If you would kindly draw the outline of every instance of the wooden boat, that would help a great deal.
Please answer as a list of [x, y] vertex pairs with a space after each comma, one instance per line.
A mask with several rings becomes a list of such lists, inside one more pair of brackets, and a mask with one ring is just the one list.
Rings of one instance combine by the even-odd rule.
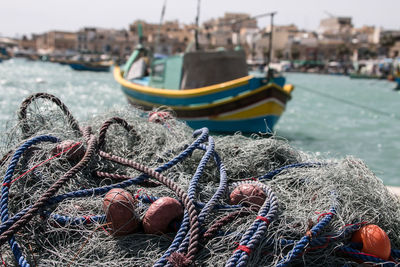
[[366, 74], [353, 73], [349, 74], [349, 76], [351, 79], [384, 79], [385, 77], [381, 75]]
[[114, 77], [121, 86], [123, 92], [131, 104], [149, 110], [162, 106], [166, 106], [172, 109], [177, 117], [186, 121], [188, 125], [194, 128], [208, 127], [211, 131], [220, 132], [231, 132], [240, 131], [245, 133], [264, 132], [271, 132], [285, 109], [286, 104], [291, 98], [292, 85], [285, 85], [285, 77], [267, 77], [265, 72], [249, 73], [243, 50], [237, 51], [196, 51], [152, 60], [151, 65], [146, 67], [147, 58], [142, 56], [146, 53], [143, 48], [138, 48], [132, 55], [122, 70], [118, 67], [114, 67]]
[[67, 63], [73, 69], [79, 71], [90, 71], [107, 72], [109, 71], [111, 66], [112, 66], [112, 61], [103, 61], [95, 62], [77, 61], [71, 61]]
[[395, 90], [400, 90], [400, 73], [398, 74], [394, 77], [394, 81], [395, 81], [397, 85], [396, 84]]

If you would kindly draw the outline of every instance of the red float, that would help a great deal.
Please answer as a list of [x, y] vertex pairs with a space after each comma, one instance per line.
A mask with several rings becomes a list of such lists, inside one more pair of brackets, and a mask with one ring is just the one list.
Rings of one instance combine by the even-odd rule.
[[84, 147], [81, 143], [71, 140], [67, 140], [63, 141], [50, 151], [53, 156], [62, 153], [64, 153], [68, 160], [76, 161], [80, 161], [83, 157], [86, 151]]
[[116, 188], [109, 191], [105, 196], [103, 202], [103, 208], [106, 214], [107, 222], [111, 224], [110, 226], [113, 234], [118, 236], [125, 235], [129, 234], [135, 231], [139, 227], [140, 223], [140, 219], [135, 210], [136, 201], [129, 192], [119, 188]]
[[255, 206], [253, 205], [260, 207], [262, 206], [266, 198], [266, 196], [263, 190], [258, 186], [250, 183], [248, 184], [245, 183], [240, 185], [234, 189], [230, 195], [230, 201], [232, 205], [242, 204], [248, 206]]
[[148, 119], [150, 122], [159, 123], [163, 124], [166, 120], [171, 119], [172, 119], [172, 115], [168, 112], [164, 111], [155, 111], [157, 112], [153, 112], [149, 113], [149, 119]]
[[169, 224], [173, 221], [182, 218], [184, 210], [180, 202], [174, 198], [168, 197], [162, 197], [157, 200], [151, 204], [145, 215], [143, 219], [143, 226], [145, 233], [150, 234], [163, 234], [168, 232]]

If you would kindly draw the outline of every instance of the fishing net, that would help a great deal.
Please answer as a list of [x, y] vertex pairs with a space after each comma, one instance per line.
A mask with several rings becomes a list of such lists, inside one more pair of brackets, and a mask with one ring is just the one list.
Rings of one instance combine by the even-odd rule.
[[[13, 126], [1, 135], [0, 146], [2, 186], [0, 240], [3, 265], [39, 266], [267, 266], [305, 265], [310, 266], [356, 266], [361, 263], [394, 265], [400, 254], [395, 248], [400, 247], [400, 202], [361, 160], [351, 157], [336, 159], [305, 153], [290, 146], [287, 141], [276, 136], [266, 138], [259, 135], [245, 136], [238, 134], [221, 136], [209, 134], [206, 129], [193, 130], [171, 116], [163, 116], [157, 121], [149, 120], [149, 114], [133, 108], [109, 112], [94, 117], [84, 123], [78, 123], [58, 98], [45, 94], [37, 94], [24, 101]], [[169, 225], [169, 232], [161, 234], [146, 234], [141, 225], [134, 233], [118, 236], [113, 234], [103, 208], [103, 196], [113, 188], [122, 188], [130, 193], [136, 201], [133, 208], [142, 220], [150, 206], [158, 199], [166, 196], [179, 200], [185, 208], [185, 215]], [[384, 229], [390, 239], [392, 249], [390, 259], [382, 259], [373, 254], [363, 251], [359, 245], [351, 242], [352, 234], [366, 224], [375, 224]], [[230, 192], [240, 185], [253, 185], [264, 192], [265, 200], [261, 206], [230, 203]], [[169, 111], [156, 110], [162, 114]]]

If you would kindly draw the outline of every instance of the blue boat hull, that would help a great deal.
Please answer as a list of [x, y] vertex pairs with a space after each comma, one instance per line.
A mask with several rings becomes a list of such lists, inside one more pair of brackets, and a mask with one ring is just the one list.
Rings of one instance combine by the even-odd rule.
[[176, 90], [155, 88], [144, 85], [136, 81], [129, 81], [123, 78], [122, 73], [118, 67], [114, 67], [114, 77], [120, 83], [122, 90], [130, 103], [137, 107], [146, 110], [151, 110], [165, 106], [169, 107], [173, 112], [176, 117], [186, 122], [190, 127], [195, 128], [207, 127], [210, 131], [230, 133], [239, 131], [245, 133], [271, 133], [275, 125], [278, 121], [286, 106], [286, 102], [290, 100], [293, 86], [289, 85], [284, 86], [285, 79], [280, 77], [269, 83], [263, 78], [248, 76], [209, 86], [200, 88], [181, 90]]
[[210, 131], [215, 132], [230, 133], [234, 132], [239, 131], [243, 133], [271, 133], [274, 128], [280, 117], [275, 115], [266, 115], [268, 116], [258, 118], [239, 120], [222, 121], [202, 120], [185, 120], [188, 125], [194, 129], [197, 129], [203, 127], [207, 127]]
[[107, 72], [110, 70], [110, 66], [96, 66], [83, 64], [77, 63], [70, 63], [69, 65], [72, 69], [80, 71], [92, 71], [103, 72]]

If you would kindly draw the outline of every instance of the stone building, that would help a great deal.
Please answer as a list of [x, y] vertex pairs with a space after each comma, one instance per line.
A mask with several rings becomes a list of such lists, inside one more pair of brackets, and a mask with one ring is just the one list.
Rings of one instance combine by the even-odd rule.
[[249, 14], [241, 13], [225, 13], [223, 17], [218, 18], [209, 20], [203, 23], [202, 35], [205, 36], [206, 44], [209, 48], [223, 47], [231, 49], [238, 45], [245, 45], [249, 37], [249, 33], [253, 34], [254, 30], [258, 30], [257, 19], [251, 18]]
[[20, 50], [31, 51], [36, 51], [36, 40], [38, 35], [33, 34], [31, 38], [28, 38], [25, 34], [18, 42], [18, 46]]
[[47, 54], [70, 51], [75, 51], [77, 43], [77, 34], [73, 32], [57, 31], [50, 31], [43, 34], [35, 36], [36, 44], [36, 49], [39, 54]]
[[350, 42], [352, 38], [352, 29], [353, 31], [352, 18], [350, 17], [339, 17], [331, 16], [330, 18], [322, 19], [319, 26], [317, 30], [318, 36], [319, 34], [319, 39], [337, 39], [341, 40], [345, 42]]
[[180, 24], [177, 20], [171, 21], [167, 21], [160, 25], [161, 24], [148, 23], [142, 20], [138, 20], [134, 22], [129, 26], [130, 32], [135, 36], [139, 36], [140, 28], [142, 36], [141, 43], [156, 53], [165, 54], [172, 54], [181, 52], [185, 51], [186, 48], [193, 39], [193, 33], [195, 26], [193, 25], [186, 25]]
[[[299, 33], [298, 27], [292, 24], [290, 25], [280, 25], [282, 26], [274, 25], [272, 33], [272, 61], [284, 59], [291, 59], [291, 48], [295, 41], [296, 37]], [[271, 26], [270, 25], [263, 29], [260, 33], [260, 37], [256, 38], [255, 45], [255, 56], [258, 61], [262, 60], [265, 61], [269, 55], [268, 53], [270, 49], [269, 47], [270, 43]]]
[[82, 29], [78, 31], [77, 36], [77, 50], [81, 53], [106, 54], [123, 58], [131, 54], [135, 47], [138, 43], [138, 37], [133, 35], [132, 33], [126, 30], [105, 29], [101, 28], [91, 28], [87, 27]]

